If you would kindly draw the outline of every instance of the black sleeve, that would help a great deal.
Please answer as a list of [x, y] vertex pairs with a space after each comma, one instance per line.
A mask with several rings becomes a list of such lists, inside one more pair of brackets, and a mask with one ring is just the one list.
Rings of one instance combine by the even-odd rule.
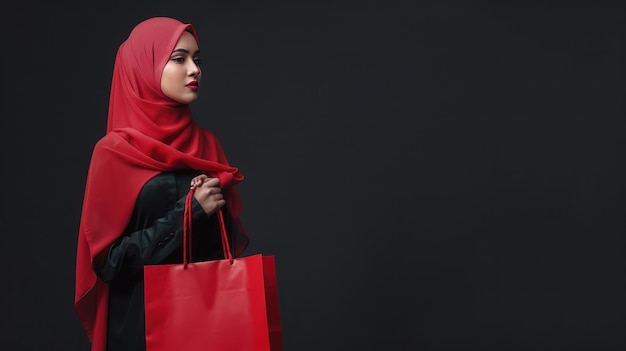
[[[104, 261], [96, 270], [101, 279], [107, 282], [117, 279], [131, 277], [143, 272], [143, 266], [147, 264], [157, 264], [163, 260], [182, 244], [183, 234], [183, 221], [185, 202], [185, 196], [177, 201], [173, 209], [169, 211], [162, 217], [154, 221], [151, 226], [122, 236], [111, 245]], [[193, 220], [200, 220], [208, 217], [199, 203], [193, 197], [192, 214]]]

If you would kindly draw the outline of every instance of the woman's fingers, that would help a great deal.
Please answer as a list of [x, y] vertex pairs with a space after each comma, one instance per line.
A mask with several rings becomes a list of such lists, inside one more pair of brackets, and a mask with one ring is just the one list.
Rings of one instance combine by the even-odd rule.
[[204, 174], [202, 174], [200, 175], [195, 177], [191, 180], [190, 185], [191, 188], [194, 188], [200, 185], [209, 177]]
[[220, 182], [219, 178], [208, 178], [208, 177], [203, 181], [202, 186], [211, 187], [219, 187], [220, 183]]
[[226, 203], [222, 190], [219, 186], [220, 184], [219, 178], [211, 178], [204, 176], [197, 176], [192, 182], [192, 188], [195, 188], [194, 196], [203, 208], [207, 214], [211, 214], [223, 207]]
[[220, 182], [218, 178], [212, 178], [208, 177], [205, 173], [195, 177], [191, 180], [190, 185], [191, 189], [202, 185], [203, 186], [218, 187]]

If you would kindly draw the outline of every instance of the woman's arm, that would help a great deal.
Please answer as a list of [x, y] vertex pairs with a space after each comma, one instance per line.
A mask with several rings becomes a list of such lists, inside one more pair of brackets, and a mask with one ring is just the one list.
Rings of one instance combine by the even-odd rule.
[[[173, 209], [169, 211], [162, 217], [154, 221], [151, 226], [122, 236], [111, 245], [101, 265], [95, 268], [100, 278], [107, 282], [117, 279], [135, 276], [143, 271], [143, 266], [147, 264], [156, 264], [162, 261], [182, 244], [185, 197], [177, 201]], [[196, 200], [192, 198], [192, 214], [194, 218], [206, 217], [204, 209]]]

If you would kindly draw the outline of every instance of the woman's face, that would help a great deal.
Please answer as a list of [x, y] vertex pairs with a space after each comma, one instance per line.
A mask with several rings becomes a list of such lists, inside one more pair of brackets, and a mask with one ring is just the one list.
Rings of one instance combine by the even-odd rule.
[[193, 102], [197, 99], [197, 93], [201, 76], [200, 61], [200, 52], [197, 42], [191, 33], [185, 31], [180, 37], [171, 54], [169, 59], [164, 68], [161, 78], [161, 91], [168, 97], [182, 104], [189, 104]]

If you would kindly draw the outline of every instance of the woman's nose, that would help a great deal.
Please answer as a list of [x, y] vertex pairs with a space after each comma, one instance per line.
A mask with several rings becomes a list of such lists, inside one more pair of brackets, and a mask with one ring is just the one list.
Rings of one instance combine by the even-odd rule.
[[192, 76], [196, 76], [200, 73], [200, 69], [198, 65], [194, 62], [192, 62], [188, 70], [189, 70], [189, 75]]

